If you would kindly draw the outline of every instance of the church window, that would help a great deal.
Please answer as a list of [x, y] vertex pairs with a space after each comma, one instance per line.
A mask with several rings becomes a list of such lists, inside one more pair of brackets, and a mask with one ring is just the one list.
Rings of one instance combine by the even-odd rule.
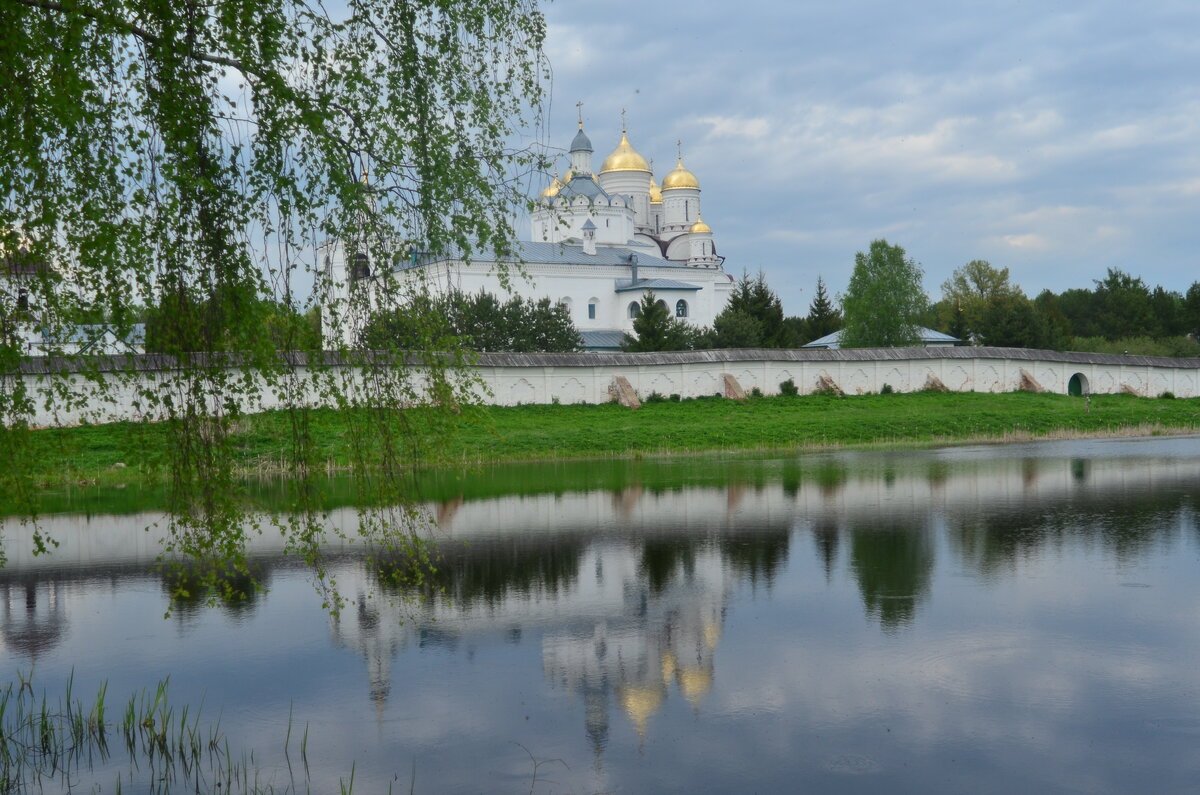
[[572, 305], [571, 301], [569, 297], [563, 297], [558, 301], [558, 305], [563, 311], [563, 312], [569, 316], [571, 312]]
[[685, 221], [690, 221], [690, 201], [685, 199]]
[[595, 320], [597, 316], [597, 302], [594, 298], [593, 300], [589, 301], [588, 308], [588, 320]]
[[640, 316], [640, 307], [639, 303], [635, 301], [630, 303], [628, 307], [628, 317], [632, 319]]
[[370, 272], [369, 261], [367, 255], [362, 253], [358, 253], [353, 256], [350, 276], [352, 283], [370, 278]]
[[688, 306], [686, 301], [681, 299], [676, 304], [675, 313], [677, 318], [688, 318]]
[[23, 311], [29, 309], [29, 295], [28, 290], [24, 288], [20, 288], [18, 292], [17, 303], [17, 309]]

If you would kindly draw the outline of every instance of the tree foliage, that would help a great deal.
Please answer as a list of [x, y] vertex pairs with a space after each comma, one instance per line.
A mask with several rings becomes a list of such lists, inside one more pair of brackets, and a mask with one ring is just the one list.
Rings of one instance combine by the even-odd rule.
[[657, 297], [653, 291], [646, 291], [639, 302], [637, 314], [633, 321], [634, 335], [625, 335], [622, 346], [623, 350], [634, 352], [657, 351], [686, 350], [696, 347], [698, 331], [683, 320], [673, 317], [666, 303]]
[[944, 328], [956, 323], [965, 326], [963, 335], [954, 334], [961, 339], [967, 339], [971, 334], [983, 336], [984, 317], [995, 303], [1004, 303], [1011, 306], [1017, 305], [1011, 299], [1017, 296], [1023, 296], [1019, 288], [1010, 282], [1008, 268], [996, 268], [984, 260], [974, 260], [955, 270], [942, 286], [942, 299], [938, 305], [937, 320]]
[[[536, 115], [542, 91], [544, 22], [533, 0], [481, 0], [469, 3], [375, 0], [339, 10], [308, 2], [141, 3], [124, 0], [2, 0], [0, 9], [0, 260], [9, 263], [18, 253], [49, 266], [31, 280], [29, 296], [43, 328], [63, 327], [96, 306], [119, 327], [134, 322], [126, 308], [142, 303], [164, 311], [159, 337], [165, 349], [187, 354], [151, 388], [130, 378], [139, 406], [169, 423], [172, 503], [170, 552], [241, 565], [245, 528], [230, 432], [241, 408], [268, 393], [293, 409], [288, 455], [301, 482], [316, 470], [308, 459], [306, 406], [312, 401], [370, 407], [354, 434], [364, 467], [385, 476], [360, 479], [361, 488], [389, 490], [395, 503], [406, 497], [400, 470], [420, 448], [404, 406], [452, 404], [446, 358], [430, 356], [419, 382], [381, 358], [340, 351], [341, 362], [356, 365], [369, 391], [319, 367], [294, 370], [295, 357], [277, 356], [279, 318], [269, 304], [300, 314], [311, 308], [308, 284], [334, 326], [366, 315], [363, 296], [340, 297], [313, 253], [331, 239], [381, 265], [415, 242], [422, 250], [511, 253], [513, 208], [524, 201], [520, 173], [538, 160], [510, 143]], [[32, 400], [18, 380], [0, 391], [0, 454], [16, 465], [0, 472], [0, 488], [36, 512], [36, 490], [19, 475]], [[292, 547], [316, 564], [325, 527], [305, 497], [313, 490], [302, 482], [296, 486], [298, 521], [282, 527]], [[363, 513], [361, 531], [376, 538], [404, 525], [403, 516]], [[15, 372], [22, 351], [13, 333], [0, 335], [0, 378]], [[96, 370], [58, 390], [66, 401], [77, 384], [117, 392], [116, 375]]]
[[801, 344], [826, 336], [841, 329], [844, 321], [841, 313], [829, 297], [822, 277], [818, 277], [815, 294], [809, 308], [809, 312], [805, 320], [805, 338]]
[[915, 261], [907, 257], [903, 248], [880, 239], [871, 242], [868, 252], [856, 254], [854, 267], [846, 294], [843, 299], [844, 329], [841, 343], [843, 347], [890, 347], [920, 344], [919, 318], [926, 309], [928, 301], [922, 286], [922, 271]]
[[715, 319], [710, 342], [713, 348], [781, 347], [787, 344], [789, 337], [785, 324], [781, 300], [769, 286], [762, 270], [753, 278], [745, 270], [734, 288], [725, 307]]
[[437, 324], [436, 337], [445, 348], [463, 347], [475, 351], [546, 352], [565, 352], [578, 350], [582, 341], [566, 310], [552, 303], [549, 298], [533, 299], [514, 296], [503, 302], [494, 295], [485, 291], [470, 295], [456, 290], [444, 297], [425, 297], [400, 307], [379, 312], [370, 319], [362, 333], [363, 346], [375, 350], [419, 350], [426, 342], [430, 322]]

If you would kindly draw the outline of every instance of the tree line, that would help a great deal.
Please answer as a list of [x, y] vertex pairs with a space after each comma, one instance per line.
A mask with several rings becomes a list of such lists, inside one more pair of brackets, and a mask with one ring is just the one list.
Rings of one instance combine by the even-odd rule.
[[1031, 299], [1011, 280], [1009, 270], [975, 259], [955, 270], [941, 286], [941, 298], [932, 303], [923, 289], [921, 268], [901, 247], [878, 239], [856, 257], [849, 284], [838, 306], [830, 297], [823, 279], [819, 278], [807, 316], [784, 316], [781, 303], [761, 272], [754, 278], [745, 272], [712, 328], [696, 329], [652, 309], [653, 296], [644, 301], [626, 350], [655, 350], [748, 347], [798, 347], [840, 330], [842, 347], [920, 345], [920, 329], [927, 328], [950, 334], [964, 344], [1172, 356], [1200, 356], [1200, 281], [1194, 281], [1185, 293], [1147, 285], [1143, 279], [1113, 267], [1090, 288], [1074, 288], [1057, 293], [1046, 289]]

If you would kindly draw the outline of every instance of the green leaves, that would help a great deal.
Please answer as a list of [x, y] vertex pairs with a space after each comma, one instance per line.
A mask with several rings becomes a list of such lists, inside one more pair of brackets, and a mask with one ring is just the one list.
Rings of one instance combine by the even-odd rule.
[[920, 344], [918, 321], [928, 305], [922, 285], [922, 271], [914, 261], [906, 256], [904, 249], [880, 239], [872, 242], [867, 253], [856, 253], [855, 265], [843, 303], [845, 325], [841, 343], [842, 347], [894, 347]]
[[629, 351], [655, 351], [686, 350], [695, 347], [698, 333], [692, 326], [672, 316], [666, 302], [658, 298], [653, 291], [649, 290], [642, 295], [637, 314], [633, 321], [634, 336], [626, 335], [621, 349]]
[[[245, 533], [228, 440], [242, 407], [266, 398], [296, 407], [295, 443], [290, 451], [298, 477], [312, 477], [301, 406], [305, 401], [352, 406], [367, 404], [379, 414], [355, 432], [362, 458], [382, 463], [383, 476], [363, 485], [404, 501], [406, 485], [397, 475], [411, 449], [402, 412], [423, 402], [451, 408], [455, 392], [438, 373], [418, 379], [345, 347], [338, 353], [360, 363], [370, 391], [330, 376], [319, 364], [299, 372], [278, 347], [316, 348], [310, 329], [298, 318], [319, 300], [329, 323], [362, 323], [378, 296], [347, 296], [313, 252], [332, 240], [385, 264], [414, 240], [428, 253], [485, 246], [511, 251], [511, 212], [524, 201], [512, 139], [536, 121], [542, 92], [544, 23], [533, 0], [376, 0], [351, 2], [342, 12], [303, 2], [240, 0], [211, 4], [149, 0], [8, 0], [0, 3], [0, 217], [0, 261], [22, 252], [47, 266], [16, 285], [0, 267], [0, 378], [17, 370], [27, 331], [64, 337], [82, 317], [130, 328], [134, 303], [149, 306], [151, 346], [182, 357], [153, 384], [88, 363], [81, 379], [60, 378], [55, 398], [69, 402], [81, 387], [131, 399], [147, 414], [169, 422], [177, 549], [238, 567]], [[18, 387], [0, 391], [0, 458], [18, 453], [31, 402]], [[373, 515], [361, 523], [382, 538], [413, 525], [403, 517]], [[316, 514], [295, 528], [296, 548], [309, 550], [324, 530]], [[28, 485], [3, 483], [12, 493], [33, 494]], [[446, 340], [425, 335], [428, 352]], [[297, 511], [310, 509], [298, 487]], [[327, 342], [348, 338], [334, 327]]]

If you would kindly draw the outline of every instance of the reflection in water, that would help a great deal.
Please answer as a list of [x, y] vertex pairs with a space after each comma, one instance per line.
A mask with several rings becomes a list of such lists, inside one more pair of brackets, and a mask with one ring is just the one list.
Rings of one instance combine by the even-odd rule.
[[[1085, 446], [1056, 455], [1012, 455], [1007, 448], [915, 454], [851, 454], [765, 463], [757, 475], [727, 486], [642, 486], [625, 478], [611, 490], [443, 498], [428, 507], [439, 522], [437, 569], [420, 579], [401, 557], [342, 549], [330, 555], [331, 572], [352, 603], [321, 626], [320, 649], [351, 650], [361, 677], [336, 700], [371, 706], [379, 736], [411, 721], [417, 679], [442, 703], [418, 713], [431, 734], [426, 750], [461, 737], [476, 720], [480, 738], [522, 737], [504, 717], [489, 716], [476, 684], [495, 678], [497, 693], [521, 692], [516, 709], [564, 730], [547, 730], [566, 756], [581, 742], [596, 778], [580, 789], [654, 790], [675, 785], [675, 779], [639, 778], [629, 747], [658, 767], [670, 742], [720, 725], [731, 753], [689, 751], [692, 765], [670, 767], [690, 789], [722, 788], [706, 778], [717, 758], [763, 755], [761, 766], [735, 769], [748, 788], [779, 789], [764, 769], [802, 778], [814, 792], [846, 788], [815, 775], [900, 773], [857, 745], [832, 747], [822, 762], [798, 750], [828, 742], [856, 720], [878, 741], [879, 699], [911, 697], [912, 704], [955, 703], [964, 715], [923, 715], [893, 741], [905, 767], [936, 759], [934, 748], [965, 743], [962, 726], [996, 726], [997, 755], [1028, 753], [1018, 742], [1027, 724], [1071, 709], [1094, 654], [1061, 649], [1047, 657], [1072, 673], [1060, 682], [1057, 671], [1002, 668], [1021, 640], [1017, 629], [1002, 638], [939, 637], [936, 613], [987, 611], [993, 591], [1019, 582], [1033, 593], [1059, 576], [1022, 580], [1029, 566], [1075, 565], [1092, 576], [1098, 560], [1121, 571], [1199, 543], [1200, 459], [1193, 451], [1105, 457]], [[52, 556], [34, 557], [10, 531], [8, 568], [0, 573], [0, 636], [6, 661], [13, 665], [73, 658], [72, 640], [100, 595], [141, 587], [154, 614], [172, 605], [165, 594], [192, 591], [186, 570], [158, 574], [144, 530], [152, 515], [119, 517], [54, 517], [45, 524], [62, 545]], [[312, 628], [269, 629], [278, 608], [276, 594], [251, 592], [223, 603], [228, 626], [258, 626], [262, 639], [228, 630], [230, 646], [294, 645], [291, 634]], [[303, 568], [281, 554], [282, 545], [264, 537], [251, 552], [255, 574], [274, 588], [286, 588]], [[1045, 715], [995, 702], [986, 682], [1019, 680], [1052, 695], [1038, 702]], [[1159, 658], [1125, 635], [1120, 648], [1139, 651], [1113, 668], [1134, 671], [1145, 691]], [[848, 704], [892, 669], [951, 681], [892, 682], [893, 691], [866, 704]], [[205, 609], [176, 603], [178, 637], [212, 631]], [[777, 755], [762, 743], [748, 750], [739, 735], [758, 736], [760, 724], [781, 735]], [[861, 623], [846, 619], [866, 614], [868, 622], [846, 651], [837, 639]], [[1111, 589], [1097, 589], [1098, 612], [1106, 620], [1113, 610]], [[536, 696], [514, 671], [532, 668], [545, 695]], [[1034, 612], [1065, 622], [1052, 602]], [[348, 508], [331, 512], [332, 523], [354, 521]], [[1082, 575], [1076, 571], [1071, 598], [1082, 601]], [[232, 577], [227, 595], [237, 596], [247, 584]], [[761, 611], [777, 623], [759, 626], [750, 619]], [[933, 777], [896, 789], [921, 792]], [[493, 760], [459, 761], [491, 772]], [[974, 781], [997, 773], [981, 767], [968, 773]], [[1052, 638], [1084, 632], [1055, 625]], [[810, 668], [816, 678], [784, 685]], [[990, 753], [970, 745], [961, 758]], [[892, 714], [923, 708], [888, 705]]]
[[890, 521], [874, 526], [854, 525], [850, 531], [850, 564], [856, 576], [868, 616], [878, 620], [886, 631], [912, 622], [918, 604], [923, 601], [930, 587], [934, 562], [933, 544], [927, 528]]
[[67, 620], [65, 606], [59, 598], [58, 584], [53, 581], [44, 582], [32, 577], [7, 580], [1, 585], [0, 608], [0, 629], [6, 649], [11, 649], [31, 665], [56, 646], [67, 630]]
[[812, 528], [812, 536], [824, 570], [826, 583], [830, 583], [836, 562], [840, 536], [836, 523], [825, 516], [817, 519]]

